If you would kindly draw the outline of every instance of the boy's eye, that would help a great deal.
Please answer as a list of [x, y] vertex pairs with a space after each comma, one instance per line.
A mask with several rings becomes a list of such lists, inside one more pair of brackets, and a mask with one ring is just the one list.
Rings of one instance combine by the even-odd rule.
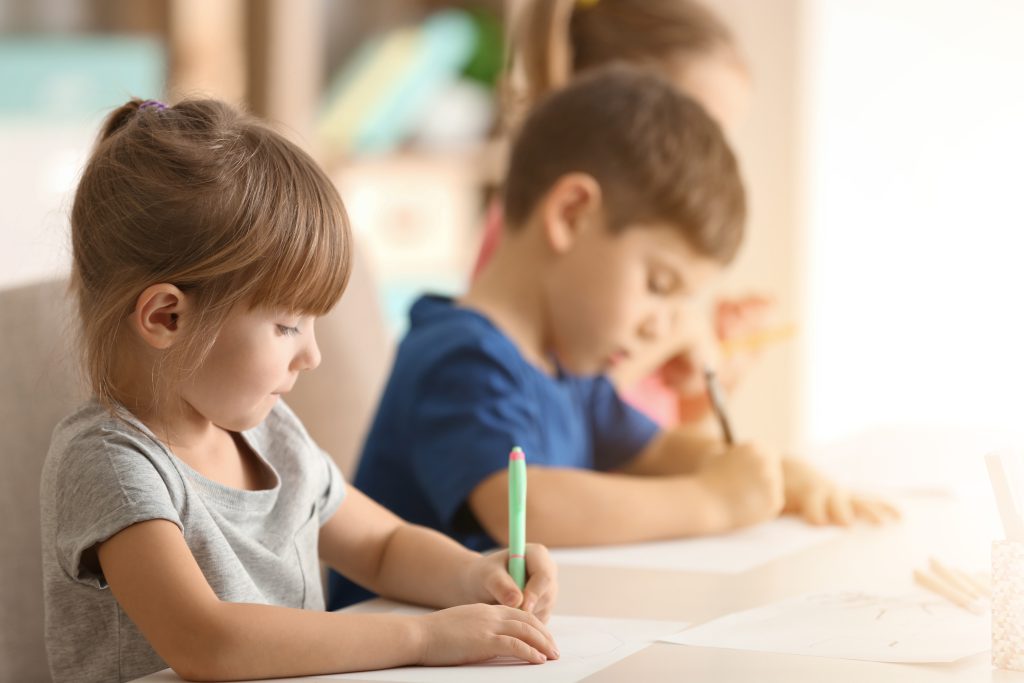
[[677, 279], [670, 273], [663, 271], [657, 271], [651, 273], [648, 279], [648, 286], [650, 291], [656, 294], [663, 295], [672, 293], [677, 284]]
[[289, 326], [278, 324], [276, 326], [279, 333], [286, 336], [292, 336], [300, 334], [300, 331], [298, 327]]

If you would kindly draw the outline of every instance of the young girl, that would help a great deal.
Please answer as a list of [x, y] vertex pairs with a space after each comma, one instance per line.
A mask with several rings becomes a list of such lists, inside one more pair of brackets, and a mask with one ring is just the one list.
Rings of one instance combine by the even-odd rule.
[[[47, 645], [54, 680], [126, 681], [170, 666], [185, 678], [201, 680], [279, 677], [424, 664], [458, 664], [507, 654], [536, 664], [559, 655], [544, 622], [556, 595], [555, 569], [543, 546], [527, 548], [529, 580], [522, 593], [505, 570], [508, 554], [479, 555], [428, 529], [405, 523], [344, 483], [332, 460], [316, 446], [281, 398], [320, 358], [312, 326], [340, 297], [348, 277], [351, 242], [343, 204], [327, 178], [306, 154], [267, 127], [215, 100], [186, 101], [173, 106], [134, 99], [111, 114], [81, 180], [72, 210], [73, 288], [79, 303], [84, 362], [95, 398], [56, 427], [43, 474], [41, 493]], [[448, 609], [425, 616], [324, 613], [319, 560], [384, 596]]]
[[[745, 110], [750, 77], [729, 28], [708, 9], [691, 0], [525, 0], [520, 7], [509, 53], [509, 69], [503, 95], [502, 135], [495, 146], [495, 167], [504, 167], [508, 137], [516, 131], [528, 111], [544, 96], [567, 85], [576, 76], [617, 60], [651, 67], [701, 103], [709, 114], [726, 130], [735, 127]], [[727, 342], [758, 331], [768, 323], [769, 300], [752, 296], [734, 300], [722, 300], [715, 305], [712, 320], [690, 319], [680, 336], [658, 348], [620, 360], [609, 374], [626, 399], [665, 427], [688, 425], [717, 434], [700, 369], [702, 362], [712, 362], [727, 388], [734, 386], [755, 354], [744, 352], [721, 356], [716, 341]], [[502, 235], [504, 221], [498, 200], [488, 204], [483, 241], [474, 272], [478, 273], [490, 259]]]

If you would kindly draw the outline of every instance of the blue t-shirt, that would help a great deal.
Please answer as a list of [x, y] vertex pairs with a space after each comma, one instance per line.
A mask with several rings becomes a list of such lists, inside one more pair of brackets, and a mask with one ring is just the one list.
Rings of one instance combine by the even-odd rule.
[[[507, 468], [509, 451], [517, 445], [523, 448], [528, 465], [603, 470], [618, 468], [638, 454], [658, 432], [657, 424], [621, 400], [606, 377], [577, 377], [560, 372], [556, 377], [548, 375], [524, 359], [515, 345], [483, 315], [438, 296], [423, 296], [411, 308], [409, 329], [398, 350], [396, 360], [365, 444], [355, 480], [355, 486], [408, 521], [437, 529], [477, 551], [493, 548], [497, 543], [482, 529], [466, 503], [471, 492], [490, 475]], [[366, 596], [336, 575], [331, 577], [330, 608], [337, 608]]]

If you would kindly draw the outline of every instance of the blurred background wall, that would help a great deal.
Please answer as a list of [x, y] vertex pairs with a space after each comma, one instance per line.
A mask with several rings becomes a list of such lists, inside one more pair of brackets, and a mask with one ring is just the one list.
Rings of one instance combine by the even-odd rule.
[[[733, 138], [751, 191], [750, 237], [726, 283], [725, 292], [766, 292], [775, 298], [780, 320], [797, 324], [797, 338], [769, 348], [732, 399], [739, 434], [789, 449], [890, 423], [910, 422], [1017, 428], [1024, 334], [1013, 302], [1023, 283], [1019, 258], [1024, 210], [1015, 198], [1024, 143], [1022, 86], [1024, 5], [1013, 0], [707, 0], [732, 27], [749, 62], [754, 88], [750, 111]], [[277, 122], [321, 161], [336, 180], [381, 290], [381, 305], [397, 335], [410, 297], [425, 288], [453, 292], [463, 287], [479, 242], [482, 141], [493, 122], [493, 85], [499, 69], [506, 3], [393, 0], [0, 0], [0, 287], [57, 275], [67, 270], [67, 213], [72, 189], [103, 114], [132, 95], [170, 99], [206, 93], [239, 103]]]

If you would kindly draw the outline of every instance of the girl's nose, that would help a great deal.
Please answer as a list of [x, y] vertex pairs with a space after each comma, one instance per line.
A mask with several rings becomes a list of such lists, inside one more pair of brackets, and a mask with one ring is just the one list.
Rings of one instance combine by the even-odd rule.
[[311, 329], [308, 343], [304, 345], [300, 353], [296, 358], [297, 370], [309, 370], [317, 368], [321, 361], [321, 354], [314, 334]]

